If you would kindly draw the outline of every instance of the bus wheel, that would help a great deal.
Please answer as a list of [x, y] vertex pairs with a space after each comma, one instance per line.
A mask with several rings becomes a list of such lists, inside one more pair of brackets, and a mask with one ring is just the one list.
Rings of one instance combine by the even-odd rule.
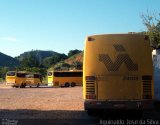
[[69, 83], [67, 83], [69, 82], [65, 83], [65, 87], [69, 87]]
[[20, 88], [24, 88], [25, 86], [25, 84], [23, 82], [20, 86]]
[[73, 87], [77, 84], [73, 82], [72, 82], [71, 85], [71, 87]]
[[26, 87], [26, 83], [24, 83], [23, 86], [24, 89]]
[[39, 86], [39, 82], [37, 85], [37, 89]]

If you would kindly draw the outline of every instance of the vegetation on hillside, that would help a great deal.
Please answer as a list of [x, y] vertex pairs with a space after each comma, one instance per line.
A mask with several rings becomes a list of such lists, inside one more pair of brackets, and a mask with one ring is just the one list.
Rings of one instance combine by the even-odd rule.
[[18, 66], [20, 64], [18, 60], [10, 56], [4, 54], [0, 52], [0, 66], [4, 67], [8, 66], [6, 67], [11, 67], [12, 68]]
[[2, 81], [2, 77], [4, 80], [6, 72], [9, 70], [13, 70], [18, 66], [20, 65], [20, 62], [16, 59], [7, 55], [4, 54], [0, 52], [0, 77]]
[[80, 53], [73, 55], [65, 60], [63, 61], [61, 61], [50, 67], [51, 71], [52, 69], [59, 70], [73, 70], [77, 69], [78, 70], [82, 70], [83, 64], [83, 52], [81, 51], [78, 52]]

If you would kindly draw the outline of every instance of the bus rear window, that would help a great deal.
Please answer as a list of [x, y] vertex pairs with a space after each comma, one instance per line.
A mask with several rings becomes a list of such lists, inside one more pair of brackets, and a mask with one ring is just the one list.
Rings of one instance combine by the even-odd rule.
[[7, 76], [15, 76], [15, 72], [9, 72], [8, 71]]
[[28, 78], [33, 78], [33, 75], [31, 74], [29, 74], [24, 77]]

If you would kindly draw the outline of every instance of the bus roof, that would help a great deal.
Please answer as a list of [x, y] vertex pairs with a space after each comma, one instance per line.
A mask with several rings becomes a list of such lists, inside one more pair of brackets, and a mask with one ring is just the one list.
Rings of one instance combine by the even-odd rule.
[[113, 35], [143, 35], [145, 34], [141, 34], [137, 32], [129, 32], [127, 33], [116, 33], [102, 34], [97, 34], [89, 35], [86, 37], [96, 36], [100, 36]]
[[64, 71], [60, 70], [62, 71], [57, 70], [53, 71], [54, 70], [50, 71], [47, 72], [83, 72], [83, 70], [62, 70]]

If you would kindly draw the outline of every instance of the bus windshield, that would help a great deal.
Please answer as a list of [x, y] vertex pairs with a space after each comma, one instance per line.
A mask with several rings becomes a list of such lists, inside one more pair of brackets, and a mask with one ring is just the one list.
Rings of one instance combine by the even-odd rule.
[[14, 71], [12, 72], [13, 71], [9, 72], [8, 71], [7, 76], [15, 76], [15, 72]]
[[48, 72], [48, 76], [52, 76], [52, 72]]

